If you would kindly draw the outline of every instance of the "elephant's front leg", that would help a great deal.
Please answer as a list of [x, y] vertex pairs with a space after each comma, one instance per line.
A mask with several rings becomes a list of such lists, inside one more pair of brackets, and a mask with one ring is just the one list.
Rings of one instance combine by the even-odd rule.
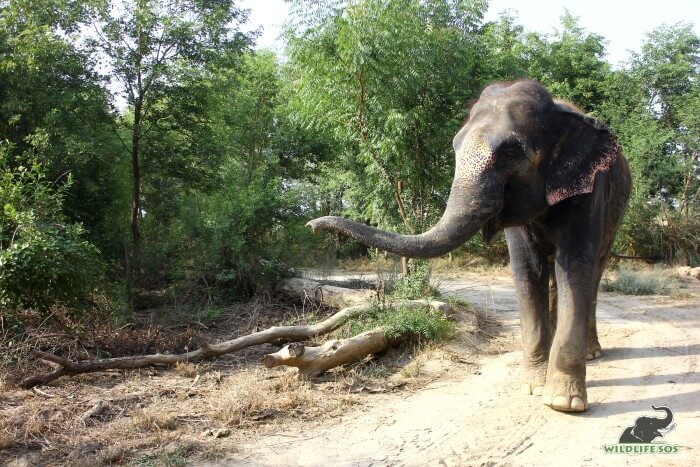
[[587, 394], [585, 385], [587, 342], [591, 304], [595, 297], [594, 287], [595, 281], [595, 261], [590, 249], [583, 248], [578, 250], [558, 251], [555, 268], [558, 292], [557, 319], [556, 330], [552, 340], [546, 382], [542, 396], [545, 404], [557, 410], [568, 411], [584, 411], [588, 408]]
[[550, 336], [548, 320], [549, 274], [549, 264], [541, 235], [534, 226], [505, 228], [505, 233], [510, 256], [510, 260], [517, 296], [521, 326], [521, 333], [523, 345], [523, 364], [524, 372], [521, 391], [526, 394], [541, 395], [545, 384], [550, 347]]

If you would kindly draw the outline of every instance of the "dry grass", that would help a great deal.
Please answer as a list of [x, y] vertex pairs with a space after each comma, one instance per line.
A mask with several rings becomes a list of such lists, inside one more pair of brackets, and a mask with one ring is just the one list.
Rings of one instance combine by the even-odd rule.
[[299, 380], [294, 371], [288, 371], [278, 377], [270, 378], [269, 372], [259, 369], [246, 372], [245, 377], [240, 377], [223, 385], [216, 396], [212, 398], [211, 412], [214, 419], [219, 420], [230, 426], [238, 426], [282, 413], [291, 413], [298, 410], [305, 411], [316, 406], [316, 396], [310, 385]]
[[408, 379], [414, 380], [421, 376], [424, 370], [425, 365], [424, 362], [424, 357], [419, 355], [402, 368], [400, 372], [401, 377]]
[[198, 373], [198, 366], [189, 362], [177, 362], [175, 366], [175, 370], [178, 375], [188, 378], [194, 378]]
[[[440, 349], [426, 347], [418, 350], [394, 349], [381, 357], [334, 370], [313, 383], [298, 381], [294, 369], [280, 368], [265, 371], [257, 366], [259, 357], [272, 349], [268, 347], [247, 350], [198, 365], [185, 363], [168, 370], [156, 369], [88, 374], [61, 380], [36, 392], [22, 391], [13, 386], [16, 379], [8, 378], [15, 369], [11, 366], [0, 367], [0, 466], [16, 460], [34, 465], [103, 465], [133, 463], [137, 465], [179, 465], [220, 456], [222, 452], [235, 452], [250, 439], [299, 428], [299, 424], [309, 420], [321, 421], [344, 414], [366, 403], [371, 394], [406, 388], [416, 388], [446, 374], [458, 375], [460, 371]], [[223, 315], [216, 330], [200, 336], [209, 342], [247, 332], [254, 326], [266, 326], [284, 321], [312, 320], [305, 309], [267, 314], [263, 305], [255, 303], [249, 310], [237, 309], [235, 315]], [[460, 343], [464, 336], [480, 336], [479, 319], [469, 307], [460, 307], [470, 319], [461, 320], [457, 340], [462, 352], [471, 352], [471, 348]], [[231, 427], [230, 437], [218, 439], [202, 436], [203, 431]], [[104, 401], [107, 408], [97, 416], [83, 421], [83, 414], [99, 401]]]
[[659, 266], [650, 266], [642, 264], [633, 264], [629, 265], [620, 265], [615, 269], [608, 270], [604, 275], [600, 287], [602, 291], [615, 292], [627, 295], [666, 295], [675, 298], [687, 298], [688, 294], [686, 285], [681, 279], [674, 268], [667, 268]]
[[162, 430], [171, 431], [177, 428], [179, 422], [177, 414], [172, 413], [162, 412], [163, 408], [159, 407], [155, 407], [153, 408], [143, 409], [132, 414], [130, 418], [130, 426], [137, 431], [146, 431], [157, 432]]

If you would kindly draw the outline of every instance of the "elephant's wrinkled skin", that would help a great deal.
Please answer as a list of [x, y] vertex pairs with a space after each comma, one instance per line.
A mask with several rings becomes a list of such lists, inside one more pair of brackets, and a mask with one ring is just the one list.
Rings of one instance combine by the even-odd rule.
[[455, 249], [481, 229], [487, 239], [500, 229], [505, 229], [519, 305], [524, 353], [524, 391], [528, 394], [541, 395], [544, 403], [557, 410], [584, 411], [588, 406], [585, 382], [586, 358], [600, 356], [595, 320], [596, 296], [601, 276], [616, 231], [626, 208], [631, 186], [629, 168], [614, 137], [604, 125], [578, 111], [568, 103], [554, 101], [546, 90], [535, 81], [520, 81], [510, 84], [499, 83], [487, 87], [471, 110], [469, 119], [453, 140], [456, 157], [455, 175], [444, 215], [434, 227], [421, 235], [401, 235], [387, 232], [340, 217], [326, 216], [309, 222], [313, 230], [326, 229], [340, 232], [368, 245], [409, 257], [436, 257]]
[[626, 428], [619, 439], [619, 443], [650, 443], [658, 437], [661, 437], [671, 429], [667, 429], [663, 434], [660, 430], [667, 428], [671, 425], [673, 418], [672, 412], [668, 407], [662, 406], [657, 407], [652, 405], [651, 408], [655, 410], [665, 411], [665, 418], [649, 417], [641, 417], [636, 420], [634, 426]]

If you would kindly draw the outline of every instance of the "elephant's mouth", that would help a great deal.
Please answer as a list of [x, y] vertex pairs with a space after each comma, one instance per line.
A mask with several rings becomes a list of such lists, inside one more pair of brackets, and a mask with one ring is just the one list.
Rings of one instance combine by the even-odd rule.
[[497, 215], [488, 220], [482, 227], [482, 233], [485, 243], [489, 244], [498, 231], [502, 229], [502, 226], [499, 220], [499, 216]]

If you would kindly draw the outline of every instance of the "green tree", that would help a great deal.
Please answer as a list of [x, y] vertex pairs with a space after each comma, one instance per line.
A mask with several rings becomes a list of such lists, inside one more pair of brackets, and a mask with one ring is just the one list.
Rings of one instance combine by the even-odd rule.
[[81, 222], [89, 231], [89, 237], [109, 256], [120, 256], [122, 236], [112, 228], [111, 219], [118, 211], [124, 193], [119, 184], [120, 175], [118, 143], [113, 131], [114, 115], [109, 105], [109, 95], [98, 75], [91, 70], [95, 65], [88, 54], [79, 47], [77, 34], [87, 15], [89, 3], [85, 1], [47, 0], [11, 0], [0, 4], [0, 131], [0, 139], [7, 143], [5, 148], [8, 166], [31, 165], [31, 161], [40, 161], [49, 179], [62, 182], [70, 172], [74, 177], [62, 207], [70, 219]]
[[82, 225], [67, 220], [62, 211], [63, 201], [70, 181], [57, 189], [52, 182], [46, 179], [44, 169], [37, 163], [9, 167], [7, 163], [9, 149], [5, 143], [0, 148], [0, 257], [0, 319], [17, 320], [17, 311], [23, 308], [35, 308], [44, 313], [58, 301], [73, 307], [87, 296], [98, 279], [101, 268], [96, 248], [84, 239]]
[[601, 113], [617, 133], [632, 168], [634, 187], [629, 213], [618, 237], [619, 249], [645, 254], [661, 255], [670, 261], [700, 262], [700, 238], [696, 233], [700, 228], [698, 221], [700, 147], [698, 117], [700, 110], [698, 75], [700, 68], [700, 40], [689, 25], [680, 24], [672, 26], [662, 26], [648, 35], [640, 53], [634, 54], [624, 70], [616, 71], [606, 82], [606, 102], [601, 108]]
[[523, 46], [523, 57], [527, 65], [528, 76], [539, 81], [549, 89], [555, 97], [568, 100], [587, 112], [596, 111], [605, 99], [602, 86], [611, 67], [605, 60], [605, 39], [601, 36], [588, 32], [578, 24], [578, 19], [567, 12], [561, 19], [561, 29], [549, 35], [540, 35], [536, 33], [527, 33]]
[[481, 64], [484, 69], [483, 73], [488, 81], [510, 81], [527, 77], [528, 64], [525, 55], [524, 47], [525, 37], [524, 28], [516, 22], [517, 18], [507, 13], [502, 13], [496, 21], [486, 23], [480, 31], [480, 50]]
[[163, 257], [175, 262], [170, 266], [176, 282], [207, 284], [228, 296], [238, 297], [251, 294], [263, 287], [272, 285], [286, 270], [285, 260], [293, 258], [307, 233], [300, 218], [299, 200], [296, 181], [289, 178], [283, 181], [283, 172], [296, 173], [296, 160], [283, 169], [280, 164], [281, 154], [288, 146], [280, 144], [278, 104], [281, 86], [280, 74], [276, 56], [268, 51], [244, 54], [238, 69], [219, 69], [212, 76], [207, 86], [211, 91], [207, 103], [207, 130], [214, 151], [223, 155], [215, 169], [217, 173], [215, 186], [204, 189], [191, 189], [173, 193], [168, 207], [173, 219], [166, 221], [159, 208], [147, 217], [157, 221]]
[[288, 72], [296, 87], [297, 94], [290, 103], [305, 126], [335, 137], [337, 157], [323, 174], [325, 184], [337, 186], [347, 204], [345, 213], [357, 218], [410, 232], [420, 231], [441, 213], [449, 188], [453, 163], [451, 141], [467, 109], [467, 102], [474, 97], [484, 81], [478, 59], [477, 34], [486, 3], [475, 1], [457, 1], [369, 0], [348, 3], [340, 14], [332, 14], [314, 26], [290, 35]]
[[190, 80], [192, 75], [202, 71], [206, 65], [225, 53], [230, 57], [232, 51], [246, 49], [250, 39], [237, 29], [245, 18], [244, 11], [236, 7], [232, 0], [130, 0], [117, 2], [105, 0], [97, 10], [92, 44], [107, 63], [110, 73], [130, 108], [129, 116], [121, 122], [126, 126], [124, 132], [129, 136], [122, 142], [131, 159], [132, 195], [130, 228], [132, 239], [134, 270], [139, 271], [141, 239], [140, 221], [143, 215], [141, 186], [142, 150], [149, 133], [163, 116], [163, 112], [155, 112], [158, 106]]

